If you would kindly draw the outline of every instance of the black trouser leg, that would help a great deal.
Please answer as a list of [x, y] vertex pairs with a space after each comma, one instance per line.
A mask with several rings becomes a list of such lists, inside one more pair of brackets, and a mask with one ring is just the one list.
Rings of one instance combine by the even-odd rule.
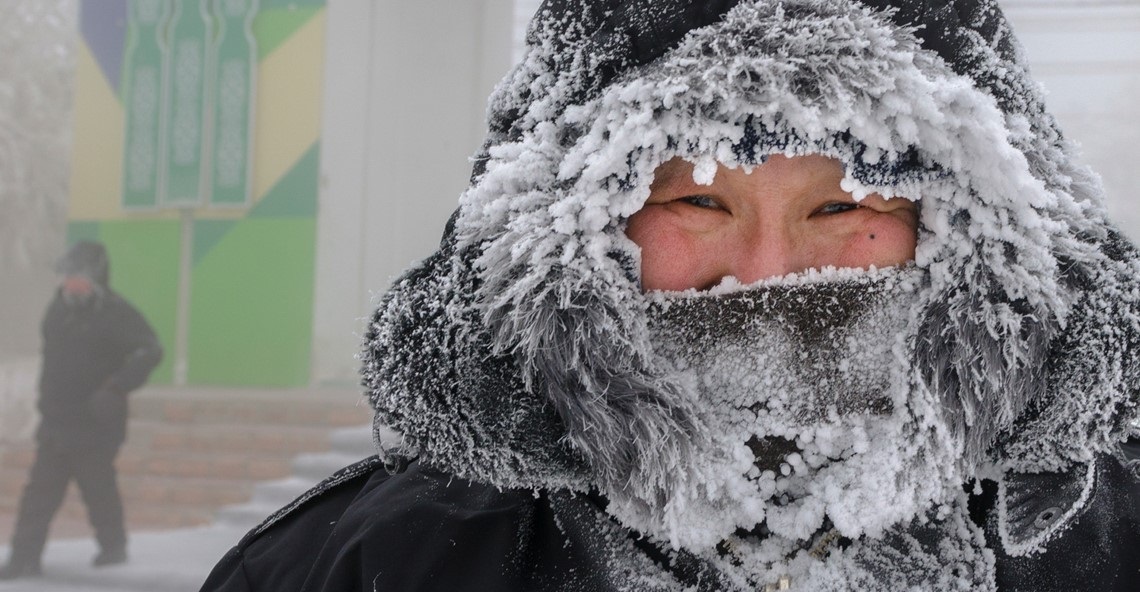
[[82, 498], [86, 506], [89, 520], [94, 529], [97, 541], [102, 551], [113, 551], [125, 549], [127, 540], [124, 524], [124, 512], [113, 463], [117, 452], [117, 448], [88, 451], [77, 455], [74, 468], [75, 477]]
[[63, 450], [49, 444], [41, 444], [37, 449], [36, 456], [21, 498], [17, 520], [11, 541], [12, 547], [9, 563], [39, 565], [51, 522], [63, 501], [71, 474], [72, 463]]

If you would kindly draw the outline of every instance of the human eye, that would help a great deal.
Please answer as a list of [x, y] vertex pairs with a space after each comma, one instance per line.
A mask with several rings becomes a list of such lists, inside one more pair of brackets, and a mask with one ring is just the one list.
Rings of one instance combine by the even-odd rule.
[[703, 195], [694, 195], [680, 198], [679, 201], [703, 209], [722, 209], [722, 207], [716, 200], [709, 196]]
[[854, 202], [830, 202], [823, 205], [816, 210], [816, 213], [823, 214], [837, 214], [852, 211], [858, 209], [860, 205]]

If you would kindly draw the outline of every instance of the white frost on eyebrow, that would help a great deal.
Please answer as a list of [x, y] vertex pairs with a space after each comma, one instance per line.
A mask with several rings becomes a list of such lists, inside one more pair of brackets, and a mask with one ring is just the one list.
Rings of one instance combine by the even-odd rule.
[[718, 168], [718, 163], [715, 157], [709, 155], [697, 159], [694, 163], [693, 176], [693, 180], [696, 184], [704, 186], [711, 186], [715, 179]]
[[902, 181], [891, 185], [868, 185], [853, 177], [849, 171], [845, 171], [845, 176], [840, 182], [840, 188], [844, 191], [850, 193], [855, 201], [859, 202], [871, 194], [878, 194], [885, 199], [900, 197], [915, 202], [919, 201], [919, 197], [922, 193], [922, 187], [919, 183]]

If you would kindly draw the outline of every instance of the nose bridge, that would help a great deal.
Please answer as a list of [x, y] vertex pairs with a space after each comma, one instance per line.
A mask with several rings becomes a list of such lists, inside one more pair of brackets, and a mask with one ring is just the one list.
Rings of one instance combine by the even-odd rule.
[[798, 271], [796, 261], [796, 252], [791, 234], [784, 225], [770, 219], [759, 221], [741, 229], [738, 247], [734, 253], [731, 273], [742, 283], [749, 283]]

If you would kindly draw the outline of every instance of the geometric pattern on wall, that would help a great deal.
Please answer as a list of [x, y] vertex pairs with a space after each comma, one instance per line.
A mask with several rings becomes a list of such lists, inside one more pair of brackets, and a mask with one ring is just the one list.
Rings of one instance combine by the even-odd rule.
[[295, 322], [311, 318], [313, 307], [315, 216], [318, 150], [315, 145], [244, 220], [236, 221], [198, 221], [195, 225], [195, 256], [189, 340], [189, 382], [196, 384], [283, 386], [308, 383], [312, 335], [311, 322]]
[[[302, 386], [309, 380], [314, 280], [319, 118], [326, 12], [324, 0], [260, 0], [252, 28], [257, 44], [257, 90], [254, 109], [252, 201], [246, 208], [194, 209], [188, 336], [189, 382], [193, 384], [268, 386]], [[121, 204], [124, 106], [121, 99], [128, 0], [82, 0], [78, 51], [74, 148], [68, 240], [101, 239], [112, 257], [112, 285], [140, 308], [155, 327], [167, 355], [151, 380], [156, 383], [171, 383], [178, 300], [181, 223], [177, 212], [125, 211]]]

